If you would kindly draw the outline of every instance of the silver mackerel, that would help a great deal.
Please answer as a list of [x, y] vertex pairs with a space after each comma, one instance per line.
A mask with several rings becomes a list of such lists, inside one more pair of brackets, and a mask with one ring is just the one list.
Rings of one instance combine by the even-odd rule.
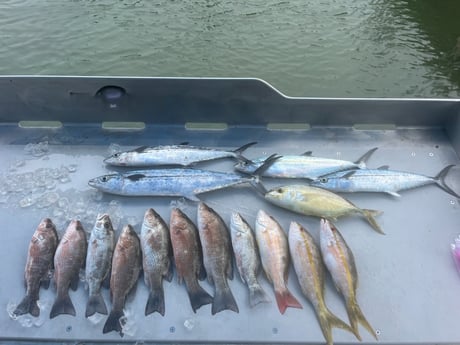
[[143, 146], [129, 151], [119, 152], [105, 159], [104, 162], [111, 165], [120, 166], [130, 166], [141, 167], [165, 165], [173, 165], [188, 166], [200, 162], [225, 158], [233, 158], [245, 161], [249, 161], [241, 154], [248, 148], [256, 143], [252, 142], [231, 151], [206, 147], [197, 147], [184, 144], [180, 145], [166, 145], [153, 147]]

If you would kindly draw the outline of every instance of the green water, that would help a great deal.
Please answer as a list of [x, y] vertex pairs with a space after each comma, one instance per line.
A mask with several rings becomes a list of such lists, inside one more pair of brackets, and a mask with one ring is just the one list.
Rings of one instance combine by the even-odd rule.
[[200, 0], [189, 1], [169, 0], [1, 0], [0, 5], [0, 74], [118, 75], [147, 76], [188, 76], [255, 77], [264, 79], [288, 95], [346, 97], [460, 97], [460, 0], [308, 0], [222, 1]]

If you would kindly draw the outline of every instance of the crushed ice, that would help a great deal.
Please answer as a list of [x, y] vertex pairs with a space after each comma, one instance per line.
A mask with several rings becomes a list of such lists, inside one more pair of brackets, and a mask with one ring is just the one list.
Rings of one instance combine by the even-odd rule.
[[99, 324], [105, 319], [105, 315], [100, 314], [96, 312], [96, 313], [88, 317], [87, 318], [88, 321], [94, 325], [98, 325]]
[[9, 301], [6, 308], [8, 314], [11, 319], [16, 321], [23, 327], [29, 328], [33, 326], [34, 327], [41, 327], [48, 319], [49, 312], [51, 308], [52, 302], [50, 299], [42, 299], [37, 302], [40, 310], [40, 314], [37, 318], [29, 314], [19, 315], [13, 314], [17, 306], [17, 303]]
[[132, 310], [128, 308], [129, 309], [124, 309], [124, 314], [126, 314], [122, 317], [121, 317], [119, 321], [122, 327], [122, 332], [126, 335], [130, 336], [134, 336], [137, 332], [138, 328], [135, 318], [135, 314]]

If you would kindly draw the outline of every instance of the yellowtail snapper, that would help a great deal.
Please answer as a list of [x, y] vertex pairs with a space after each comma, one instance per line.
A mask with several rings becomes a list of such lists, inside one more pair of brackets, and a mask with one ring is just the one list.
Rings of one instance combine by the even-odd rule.
[[356, 296], [356, 292], [358, 284], [358, 277], [353, 254], [340, 233], [334, 225], [327, 220], [321, 218], [320, 241], [321, 252], [325, 264], [332, 277], [337, 290], [342, 294], [345, 299], [346, 307], [351, 326], [355, 335], [361, 340], [357, 324], [361, 323], [376, 340], [377, 336], [375, 331], [366, 319], [357, 302]]

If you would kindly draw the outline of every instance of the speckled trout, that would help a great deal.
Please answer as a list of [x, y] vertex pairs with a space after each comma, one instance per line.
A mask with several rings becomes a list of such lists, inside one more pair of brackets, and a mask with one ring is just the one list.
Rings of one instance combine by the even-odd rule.
[[266, 200], [276, 205], [289, 210], [306, 215], [326, 218], [333, 220], [340, 217], [355, 214], [362, 215], [376, 231], [383, 234], [383, 232], [373, 217], [382, 213], [379, 211], [359, 208], [346, 199], [332, 192], [321, 188], [304, 185], [289, 185], [278, 187], [264, 193], [264, 196]]
[[252, 229], [239, 213], [233, 211], [231, 218], [230, 226], [232, 245], [237, 268], [242, 281], [248, 286], [249, 292], [249, 303], [250, 307], [253, 307], [260, 303], [266, 303], [270, 301], [264, 290], [259, 283], [257, 277], [260, 272], [261, 266], [258, 247], [254, 237]]
[[40, 311], [38, 304], [40, 285], [48, 289], [50, 280], [49, 275], [50, 270], [53, 265], [53, 260], [58, 242], [58, 237], [55, 226], [49, 218], [44, 218], [40, 223], [34, 233], [29, 244], [28, 253], [24, 274], [26, 289], [26, 295], [16, 308], [14, 314], [18, 316], [29, 313], [35, 317], [39, 317]]
[[344, 322], [332, 313], [325, 304], [324, 295], [324, 288], [325, 270], [320, 251], [313, 238], [308, 231], [297, 222], [291, 222], [288, 235], [289, 247], [293, 264], [302, 292], [312, 304], [316, 312], [320, 325], [322, 331], [328, 345], [333, 345], [332, 331], [332, 327], [338, 327], [353, 333], [353, 330]]
[[366, 319], [357, 302], [356, 296], [356, 292], [358, 284], [358, 277], [353, 254], [340, 233], [334, 225], [327, 220], [322, 219], [320, 233], [320, 246], [323, 259], [326, 266], [331, 275], [337, 290], [344, 296], [348, 315], [354, 333], [360, 341], [361, 339], [358, 328], [360, 322], [377, 340], [377, 336], [375, 331]]
[[255, 231], [256, 239], [260, 252], [262, 266], [268, 279], [273, 286], [278, 307], [281, 314], [284, 314], [287, 308], [290, 307], [302, 309], [301, 305], [288, 289], [287, 284], [288, 279], [290, 258], [287, 239], [284, 231], [275, 219], [262, 210], [259, 210], [256, 220]]
[[109, 215], [105, 214], [98, 215], [90, 236], [86, 261], [86, 271], [85, 273], [89, 291], [89, 299], [86, 308], [85, 316], [89, 317], [97, 312], [101, 314], [107, 314], [107, 308], [100, 291], [103, 282], [109, 279], [113, 252], [115, 244], [115, 236], [112, 224]]
[[107, 164], [118, 166], [130, 166], [141, 167], [165, 165], [173, 165], [188, 166], [196, 163], [201, 162], [225, 158], [234, 158], [245, 162], [249, 161], [241, 154], [248, 148], [257, 142], [252, 142], [231, 151], [205, 147], [199, 147], [187, 145], [165, 145], [153, 147], [143, 146], [129, 151], [119, 152], [103, 160]]

